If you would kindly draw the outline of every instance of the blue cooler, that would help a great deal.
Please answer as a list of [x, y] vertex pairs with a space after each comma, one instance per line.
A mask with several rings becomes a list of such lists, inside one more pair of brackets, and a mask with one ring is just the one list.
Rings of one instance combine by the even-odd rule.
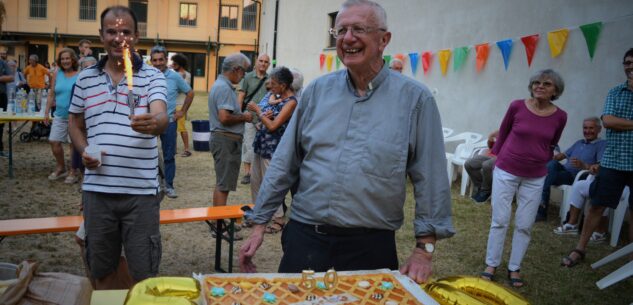
[[192, 125], [193, 135], [193, 149], [196, 151], [210, 151], [209, 145], [210, 135], [210, 125], [208, 120], [191, 120]]

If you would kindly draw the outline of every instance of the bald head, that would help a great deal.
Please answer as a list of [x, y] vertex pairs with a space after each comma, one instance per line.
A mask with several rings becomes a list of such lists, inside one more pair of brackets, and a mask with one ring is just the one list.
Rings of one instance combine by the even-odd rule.
[[261, 76], [265, 74], [270, 64], [270, 57], [266, 54], [260, 54], [257, 59], [257, 61], [255, 64], [255, 69], [257, 74]]
[[396, 58], [395, 58], [391, 60], [390, 65], [390, 69], [397, 72], [402, 73], [403, 69], [403, 63], [400, 59]]

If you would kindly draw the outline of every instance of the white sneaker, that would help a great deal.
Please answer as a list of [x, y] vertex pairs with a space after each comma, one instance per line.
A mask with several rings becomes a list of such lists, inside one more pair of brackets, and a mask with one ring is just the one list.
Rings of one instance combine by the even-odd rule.
[[592, 243], [601, 243], [607, 240], [607, 233], [605, 232], [606, 233], [593, 232], [590, 238], [589, 242]]
[[561, 226], [560, 226], [553, 230], [554, 233], [558, 235], [567, 235], [578, 234], [578, 227], [577, 225], [573, 225], [566, 223]]
[[177, 198], [178, 196], [174, 188], [168, 187], [166, 187], [165, 190], [165, 195], [170, 198]]

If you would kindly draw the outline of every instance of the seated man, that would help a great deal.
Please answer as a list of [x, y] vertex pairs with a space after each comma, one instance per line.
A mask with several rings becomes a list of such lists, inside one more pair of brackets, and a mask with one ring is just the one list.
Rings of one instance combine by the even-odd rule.
[[487, 201], [490, 197], [491, 193], [492, 179], [492, 173], [496, 160], [496, 156], [491, 153], [490, 150], [494, 144], [498, 135], [498, 130], [495, 130], [489, 135], [487, 143], [488, 149], [484, 152], [465, 161], [464, 167], [472, 181], [476, 191], [472, 197], [471, 197], [475, 202], [480, 203]]
[[[547, 217], [547, 210], [549, 203], [551, 186], [566, 185], [571, 185], [576, 175], [580, 170], [589, 169], [591, 165], [597, 164], [602, 157], [607, 142], [598, 138], [601, 128], [600, 119], [596, 117], [590, 117], [583, 120], [583, 133], [584, 139], [579, 140], [563, 153], [559, 153], [554, 155], [552, 160], [547, 164], [548, 173], [545, 179], [542, 194], [542, 198], [538, 212], [536, 217], [536, 221], [544, 221]], [[564, 165], [558, 162], [567, 159], [567, 161]]]

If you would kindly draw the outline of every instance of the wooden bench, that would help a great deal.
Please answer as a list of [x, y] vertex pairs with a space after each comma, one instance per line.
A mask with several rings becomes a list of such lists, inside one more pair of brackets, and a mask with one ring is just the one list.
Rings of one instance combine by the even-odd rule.
[[[204, 221], [208, 224], [212, 232], [215, 232], [216, 251], [214, 269], [219, 272], [228, 272], [221, 268], [221, 252], [222, 240], [227, 241], [229, 246], [228, 273], [232, 272], [234, 242], [235, 222], [243, 217], [244, 213], [241, 205], [226, 206], [191, 208], [168, 210], [160, 210], [160, 224], [184, 223], [189, 222]], [[0, 243], [8, 236], [62, 232], [76, 232], [83, 221], [83, 216], [61, 216], [56, 217], [17, 219], [0, 220]], [[222, 220], [229, 220], [230, 222], [227, 228]], [[224, 236], [225, 231], [228, 236]], [[217, 222], [212, 223], [213, 219]]]

